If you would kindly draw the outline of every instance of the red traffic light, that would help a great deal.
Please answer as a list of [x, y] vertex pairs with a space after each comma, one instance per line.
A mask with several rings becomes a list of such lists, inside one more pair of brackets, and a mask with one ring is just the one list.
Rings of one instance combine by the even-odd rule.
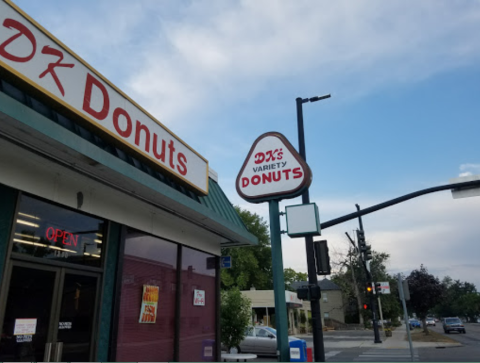
[[369, 308], [369, 304], [364, 304], [363, 306], [364, 310], [368, 310]]

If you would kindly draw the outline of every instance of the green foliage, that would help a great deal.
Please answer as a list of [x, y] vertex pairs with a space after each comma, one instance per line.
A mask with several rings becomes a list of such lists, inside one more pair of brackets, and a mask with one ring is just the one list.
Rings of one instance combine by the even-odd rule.
[[437, 304], [433, 310], [434, 314], [439, 317], [462, 316], [467, 317], [471, 322], [476, 316], [480, 315], [480, 297], [477, 292], [475, 285], [467, 282], [462, 282], [459, 280], [452, 280], [448, 275], [441, 281], [445, 292], [441, 301]]
[[306, 273], [297, 272], [290, 268], [285, 268], [284, 271], [285, 289], [291, 291], [295, 291], [295, 289], [291, 287], [291, 283], [293, 282], [300, 281], [307, 281], [308, 279], [308, 274]]
[[228, 348], [228, 352], [232, 347], [237, 347], [244, 338], [246, 327], [250, 325], [251, 319], [251, 301], [241, 293], [238, 288], [232, 288], [232, 289], [221, 292], [221, 343]]
[[300, 313], [300, 323], [303, 325], [305, 325], [307, 321], [307, 318], [303, 310], [301, 310]]
[[411, 308], [422, 321], [425, 333], [428, 335], [428, 330], [426, 327], [425, 319], [430, 310], [435, 307], [438, 302], [443, 297], [445, 289], [443, 284], [441, 284], [438, 278], [428, 273], [427, 269], [422, 264], [419, 270], [413, 270], [407, 278], [410, 292], [410, 300], [408, 304]]
[[259, 241], [259, 245], [251, 247], [229, 248], [222, 249], [222, 256], [232, 256], [232, 268], [228, 269], [222, 269], [221, 274], [221, 279], [222, 289], [229, 289], [233, 287], [237, 287], [241, 290], [248, 289], [253, 286], [259, 290], [268, 290], [273, 289], [272, 260], [271, 253], [268, 224], [259, 216], [236, 206], [235, 208], [249, 232], [255, 235]]
[[[371, 303], [365, 293], [367, 279], [365, 269], [354, 252], [350, 250], [343, 260], [337, 262], [341, 270], [332, 276], [332, 281], [341, 287], [344, 298], [346, 323], [360, 323], [359, 314], [362, 314], [365, 320], [371, 319], [371, 311], [358, 310], [358, 304], [356, 291], [358, 291], [361, 303]], [[390, 255], [382, 252], [372, 251], [373, 258], [370, 265], [372, 275], [375, 282], [389, 281], [392, 294], [380, 295], [384, 319], [389, 319], [394, 320], [402, 313], [401, 304], [398, 297], [398, 291], [396, 285], [396, 279], [387, 272], [386, 265], [389, 259]]]

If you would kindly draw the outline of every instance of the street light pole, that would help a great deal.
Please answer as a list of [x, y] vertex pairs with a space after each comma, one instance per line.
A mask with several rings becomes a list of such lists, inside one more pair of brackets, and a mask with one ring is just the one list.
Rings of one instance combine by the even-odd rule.
[[[311, 299], [312, 321], [314, 354], [314, 362], [325, 362], [325, 353], [323, 339], [323, 333], [319, 298]], [[299, 154], [306, 161], [306, 157], [303, 120], [303, 103], [310, 102], [314, 102], [331, 97], [330, 94], [323, 96], [303, 99], [301, 98], [296, 98], [297, 120], [299, 147]], [[313, 239], [312, 235], [305, 237], [308, 277], [309, 285], [318, 286], [317, 274], [315, 265]], [[302, 195], [302, 204], [309, 204], [310, 202], [308, 188]]]

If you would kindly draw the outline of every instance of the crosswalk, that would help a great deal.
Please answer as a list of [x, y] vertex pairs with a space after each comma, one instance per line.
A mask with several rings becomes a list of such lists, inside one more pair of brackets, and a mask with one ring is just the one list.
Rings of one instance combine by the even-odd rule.
[[[364, 352], [357, 357], [353, 359], [353, 361], [360, 362], [407, 362], [412, 361], [411, 358], [410, 350], [402, 349], [371, 349]], [[419, 360], [418, 352], [414, 349], [414, 362], [418, 362]]]

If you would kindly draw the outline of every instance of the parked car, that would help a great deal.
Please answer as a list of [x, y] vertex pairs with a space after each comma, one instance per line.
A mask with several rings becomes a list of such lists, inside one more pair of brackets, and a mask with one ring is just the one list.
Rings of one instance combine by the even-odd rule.
[[[277, 334], [276, 330], [270, 327], [258, 326], [251, 326], [247, 328], [245, 339], [244, 339], [237, 348], [239, 353], [252, 353], [264, 355], [272, 355], [276, 356], [277, 348]], [[289, 342], [296, 340], [302, 340], [298, 338], [293, 336], [288, 336]]]
[[443, 326], [444, 332], [448, 334], [452, 331], [457, 331], [461, 333], [465, 334], [466, 332], [465, 328], [462, 322], [458, 317], [453, 317], [455, 318], [445, 318], [444, 321]]
[[434, 318], [427, 318], [426, 321], [426, 325], [428, 326], [433, 325], [431, 326], [436, 326], [436, 322]]
[[411, 329], [419, 327], [418, 328], [422, 327], [421, 326], [421, 322], [416, 319], [409, 319], [409, 324]]

